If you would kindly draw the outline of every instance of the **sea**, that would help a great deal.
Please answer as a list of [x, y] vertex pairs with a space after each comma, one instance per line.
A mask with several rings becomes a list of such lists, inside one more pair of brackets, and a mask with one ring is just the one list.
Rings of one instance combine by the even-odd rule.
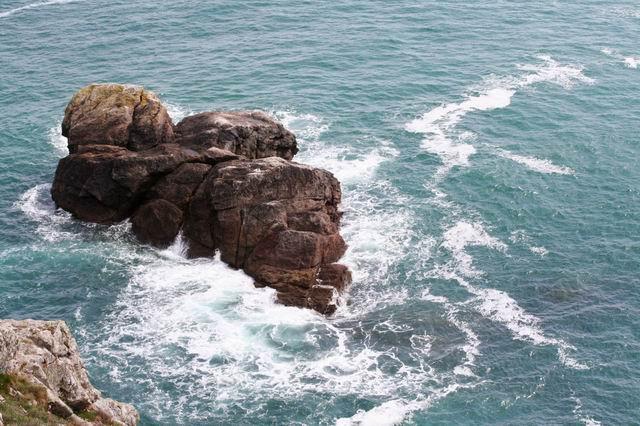
[[[0, 0], [0, 318], [63, 319], [72, 328], [93, 384], [108, 397], [134, 404], [146, 425], [640, 425], [640, 4], [637, 0], [437, 1], [372, 1]], [[312, 311], [275, 304], [273, 289], [254, 287], [250, 278], [215, 259], [186, 259], [182, 238], [163, 251], [137, 243], [126, 221], [109, 227], [79, 222], [54, 206], [49, 191], [58, 160], [68, 154], [60, 126], [66, 104], [76, 90], [94, 81], [139, 84], [161, 97], [175, 122], [192, 113], [213, 110], [263, 110], [296, 134], [301, 151], [294, 160], [330, 170], [343, 184], [342, 233], [349, 246], [343, 261], [353, 270], [353, 284], [337, 313], [329, 319]]]

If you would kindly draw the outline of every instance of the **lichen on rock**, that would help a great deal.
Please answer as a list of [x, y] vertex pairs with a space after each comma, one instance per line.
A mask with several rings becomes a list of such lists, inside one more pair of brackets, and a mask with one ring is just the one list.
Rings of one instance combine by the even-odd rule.
[[[19, 401], [27, 401], [29, 406], [33, 407], [33, 414], [47, 418], [51, 415], [73, 424], [115, 425], [134, 426], [140, 417], [133, 406], [102, 397], [101, 393], [92, 386], [79, 354], [78, 347], [67, 325], [62, 321], [10, 320], [0, 320], [0, 397], [4, 390], [12, 400], [14, 410], [23, 410], [26, 419], [30, 414]], [[22, 413], [12, 413], [12, 418]], [[0, 402], [0, 410], [2, 407], [6, 402]], [[94, 420], [87, 421], [88, 416]]]

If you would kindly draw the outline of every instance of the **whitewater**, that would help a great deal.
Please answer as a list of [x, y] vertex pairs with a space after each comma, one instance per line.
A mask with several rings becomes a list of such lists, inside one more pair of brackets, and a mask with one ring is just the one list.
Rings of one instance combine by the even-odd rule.
[[[638, 65], [639, 9], [633, 2], [576, 4], [485, 2], [463, 7], [455, 2], [309, 4], [247, 2], [245, 10], [231, 3], [52, 1], [34, 2], [11, 0], [0, 7], [0, 110], [2, 114], [0, 188], [0, 318], [65, 319], [74, 333], [93, 383], [108, 396], [135, 405], [144, 425], [272, 424], [329, 425], [474, 424], [632, 424], [637, 421], [639, 284], [640, 174], [636, 165], [640, 119]], [[138, 244], [127, 221], [110, 227], [79, 222], [53, 205], [49, 192], [57, 161], [68, 154], [60, 128], [65, 106], [73, 92], [94, 80], [142, 84], [159, 94], [174, 121], [204, 110], [264, 110], [297, 135], [300, 151], [293, 160], [330, 170], [343, 184], [342, 234], [349, 246], [343, 261], [353, 272], [353, 283], [336, 314], [328, 318], [311, 311], [276, 304], [274, 290], [255, 287], [249, 277], [216, 259], [187, 259], [181, 236], [165, 251]]]

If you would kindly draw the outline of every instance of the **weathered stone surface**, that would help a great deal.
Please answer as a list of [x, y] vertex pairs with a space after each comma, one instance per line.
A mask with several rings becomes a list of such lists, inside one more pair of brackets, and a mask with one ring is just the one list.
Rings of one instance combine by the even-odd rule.
[[252, 159], [276, 156], [290, 160], [298, 152], [295, 136], [280, 124], [264, 113], [256, 111], [243, 111], [241, 112], [206, 112], [187, 117], [177, 124], [176, 129], [177, 136], [181, 144], [200, 147], [218, 147]]
[[138, 208], [131, 218], [132, 230], [141, 242], [148, 243], [161, 248], [169, 246], [175, 239], [181, 228], [183, 220], [183, 214], [182, 210], [172, 203], [163, 199], [155, 199], [144, 204]]
[[[345, 253], [346, 245], [338, 232], [339, 215], [337, 209], [341, 196], [339, 183], [332, 174], [322, 170], [273, 157], [251, 161], [243, 160], [224, 162], [214, 167], [193, 197], [185, 222], [184, 233], [190, 245], [191, 254], [196, 256], [211, 255], [216, 249], [220, 251], [221, 259], [234, 267], [243, 269], [260, 284], [276, 288], [282, 303], [306, 307], [320, 307], [322, 303], [312, 305], [309, 300], [317, 291], [310, 293], [317, 282], [317, 276], [322, 265], [335, 262]], [[324, 303], [336, 303], [325, 297]]]
[[[17, 375], [35, 385], [42, 386], [46, 391], [49, 410], [60, 417], [81, 420], [73, 414], [86, 410], [98, 413], [99, 417], [95, 424], [135, 425], [139, 418], [136, 410], [130, 405], [103, 398], [100, 393], [91, 384], [79, 354], [76, 343], [64, 321], [0, 320], [0, 373]], [[110, 410], [104, 409], [111, 406]]]
[[182, 164], [199, 159], [201, 154], [175, 144], [165, 144], [142, 152], [136, 152], [116, 147], [85, 146], [77, 154], [71, 154], [60, 160], [51, 190], [53, 199], [57, 206], [72, 213], [79, 219], [92, 222], [109, 224], [124, 220], [131, 214], [146, 192], [163, 176], [170, 173]]
[[69, 153], [76, 153], [79, 145], [92, 145], [101, 144], [124, 147], [137, 151], [147, 149], [162, 143], [169, 143], [174, 141], [173, 125], [165, 108], [153, 93], [136, 86], [116, 84], [92, 84], [82, 89], [75, 94], [67, 106], [62, 126], [62, 134], [68, 138]]
[[211, 169], [211, 165], [200, 163], [185, 163], [177, 167], [174, 171], [158, 180], [158, 181], [148, 192], [147, 197], [151, 199], [163, 199], [173, 204], [182, 210], [186, 208], [191, 200], [191, 198], [195, 191], [202, 182]]
[[[327, 171], [289, 161], [297, 151], [295, 136], [262, 112], [208, 112], [188, 117], [176, 126], [175, 143], [167, 143], [168, 133], [163, 131], [163, 107], [141, 89], [122, 86], [89, 86], [78, 93], [69, 104], [63, 126], [73, 148], [70, 155], [60, 161], [52, 188], [52, 196], [57, 205], [82, 220], [109, 224], [131, 218], [133, 231], [141, 241], [161, 247], [167, 247], [182, 230], [191, 257], [213, 256], [218, 250], [223, 261], [236, 268], [241, 268], [255, 279], [257, 285], [267, 285], [278, 290], [278, 300], [285, 304], [312, 308], [324, 313], [333, 313], [338, 300], [337, 295], [350, 283], [350, 274], [340, 265], [334, 265], [346, 251], [346, 245], [339, 233], [341, 191], [339, 182]], [[129, 118], [130, 104], [134, 112]]]

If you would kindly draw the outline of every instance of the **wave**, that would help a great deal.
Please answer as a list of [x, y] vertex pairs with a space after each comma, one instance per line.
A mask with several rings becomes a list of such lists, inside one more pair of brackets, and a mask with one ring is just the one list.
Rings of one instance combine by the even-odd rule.
[[336, 421], [336, 426], [392, 426], [402, 424], [413, 412], [426, 410], [440, 400], [451, 394], [456, 392], [461, 389], [468, 389], [476, 387], [479, 383], [473, 384], [468, 384], [452, 383], [432, 393], [429, 397], [421, 399], [409, 401], [398, 399], [388, 401], [367, 411], [362, 410], [358, 411], [355, 415], [349, 418], [341, 418]]
[[420, 117], [406, 123], [404, 128], [408, 131], [425, 135], [421, 145], [427, 152], [437, 155], [443, 164], [436, 173], [435, 179], [439, 180], [444, 176], [454, 167], [463, 167], [469, 165], [469, 159], [476, 151], [473, 145], [468, 143], [474, 136], [468, 132], [456, 132], [456, 127], [465, 115], [471, 112], [484, 112], [508, 107], [514, 95], [520, 90], [541, 83], [549, 83], [558, 85], [566, 89], [571, 89], [577, 83], [593, 84], [595, 80], [585, 75], [582, 67], [574, 65], [562, 65], [548, 55], [537, 56], [543, 64], [532, 64], [518, 65], [517, 68], [525, 73], [518, 76], [492, 77], [486, 80], [483, 87], [476, 90], [477, 94], [467, 95], [465, 100], [458, 103], [449, 103], [440, 105], [425, 113]]
[[636, 57], [625, 57], [624, 60], [625, 65], [629, 68], [636, 69], [637, 69], [639, 64], [640, 64], [640, 58]]
[[39, 184], [29, 189], [15, 202], [13, 206], [24, 214], [28, 218], [37, 224], [36, 233], [42, 237], [45, 241], [52, 242], [56, 242], [64, 240], [74, 239], [76, 234], [65, 229], [65, 225], [71, 224], [72, 220], [71, 215], [66, 212], [60, 210], [56, 210], [55, 205], [51, 199], [50, 192], [51, 184]]
[[539, 246], [541, 247], [531, 246], [530, 245], [529, 249], [531, 252], [539, 255], [542, 257], [546, 256], [549, 252], [548, 251], [545, 247]]
[[61, 120], [55, 126], [49, 129], [48, 134], [48, 142], [54, 149], [54, 150], [59, 157], [63, 157], [69, 154], [68, 147], [68, 143], [67, 138], [62, 135], [61, 128]]
[[0, 12], [0, 18], [4, 18], [12, 15], [16, 13], [31, 9], [43, 7], [53, 5], [60, 4], [64, 4], [81, 1], [83, 0], [48, 0], [50, 1], [45, 1], [33, 3], [23, 6], [12, 9], [4, 12]]
[[377, 176], [379, 168], [384, 162], [392, 160], [399, 154], [390, 142], [374, 139], [365, 141], [375, 145], [360, 149], [355, 146], [332, 146], [322, 140], [322, 135], [331, 127], [325, 120], [312, 114], [300, 114], [293, 111], [277, 111], [272, 114], [287, 128], [297, 134], [300, 150], [295, 159], [330, 171], [341, 181], [343, 189], [343, 202], [341, 207], [344, 211], [341, 232], [349, 247], [342, 261], [351, 268], [358, 292], [352, 295], [354, 303], [348, 308], [340, 309], [338, 315], [361, 315], [377, 308], [382, 304], [400, 304], [408, 297], [405, 289], [390, 288], [390, 270], [403, 259], [409, 249], [412, 232], [413, 216], [406, 207], [409, 200], [386, 180]]
[[187, 107], [171, 102], [163, 101], [163, 103], [168, 113], [174, 124], [178, 123], [183, 119], [188, 116], [195, 114], [195, 113], [191, 108]]
[[497, 150], [497, 154], [502, 157], [526, 166], [530, 170], [546, 174], [553, 174], [572, 175], [576, 172], [568, 167], [555, 165], [551, 161], [544, 159], [540, 159], [533, 157], [518, 155], [505, 150]]
[[[434, 371], [426, 364], [402, 362], [395, 356], [393, 346], [376, 348], [362, 343], [350, 324], [328, 319], [309, 310], [283, 306], [275, 303], [274, 289], [254, 287], [251, 279], [240, 271], [230, 269], [218, 259], [188, 260], [181, 256], [183, 245], [178, 241], [167, 250], [150, 252], [141, 263], [132, 266], [130, 280], [109, 315], [101, 324], [98, 335], [84, 334], [96, 340], [88, 345], [90, 362], [106, 369], [113, 378], [125, 386], [142, 386], [147, 395], [142, 405], [158, 419], [167, 415], [165, 404], [172, 402], [172, 416], [197, 422], [209, 419], [246, 400], [246, 394], [257, 400], [268, 399], [274, 395], [288, 400], [316, 394], [353, 395], [360, 397], [393, 398], [400, 394], [415, 394], [423, 392], [429, 383], [436, 383]], [[184, 398], [176, 401], [173, 393], [159, 387], [164, 382], [171, 382]], [[405, 332], [388, 325], [391, 332]]]
[[604, 48], [600, 51], [608, 56], [614, 57], [619, 61], [625, 64], [626, 68], [637, 69], [640, 62], [640, 58], [632, 56], [625, 56], [621, 54], [616, 50], [609, 48]]
[[491, 288], [485, 289], [474, 286], [466, 279], [479, 276], [481, 272], [473, 268], [473, 258], [465, 249], [469, 246], [479, 246], [502, 251], [506, 251], [506, 245], [486, 232], [482, 224], [460, 221], [445, 231], [442, 246], [452, 253], [453, 261], [436, 269], [437, 274], [446, 279], [453, 279], [475, 297], [464, 304], [470, 305], [484, 317], [505, 326], [516, 339], [529, 342], [539, 346], [555, 346], [558, 351], [558, 357], [561, 363], [572, 369], [587, 369], [587, 366], [578, 362], [568, 354], [576, 348], [559, 339], [547, 337], [539, 325], [540, 319], [528, 313], [506, 292]]

